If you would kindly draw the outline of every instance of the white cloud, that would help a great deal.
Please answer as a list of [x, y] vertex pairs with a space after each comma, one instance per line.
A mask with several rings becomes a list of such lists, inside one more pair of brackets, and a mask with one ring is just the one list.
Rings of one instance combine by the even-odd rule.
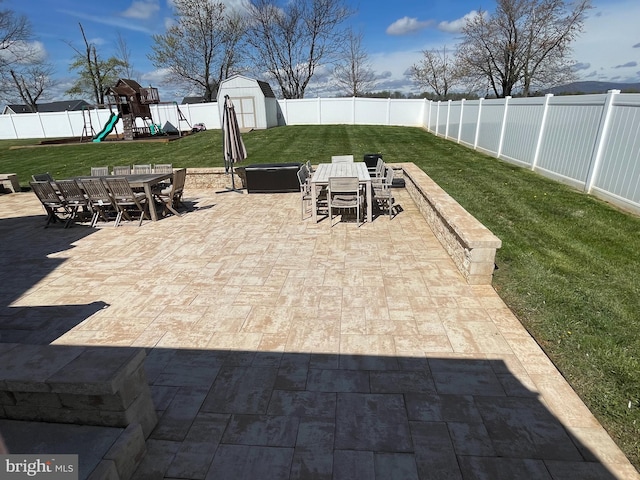
[[[459, 33], [469, 20], [471, 20], [478, 15], [477, 11], [473, 10], [461, 18], [454, 20], [450, 22], [446, 21], [443, 21], [438, 24], [438, 29], [445, 32], [452, 33]], [[487, 12], [483, 12], [483, 15], [487, 15]]]
[[65, 10], [60, 10], [61, 13], [85, 20], [122, 29], [141, 32], [149, 34], [157, 33], [151, 29], [141, 25], [136, 24], [118, 17], [119, 18], [104, 16], [88, 15], [80, 12]]
[[161, 9], [157, 0], [137, 0], [132, 3], [130, 7], [121, 14], [123, 17], [130, 18], [145, 20], [150, 18]]
[[386, 33], [390, 35], [406, 35], [415, 33], [424, 29], [432, 25], [434, 21], [420, 21], [416, 18], [411, 18], [406, 16], [395, 21], [387, 28]]
[[8, 48], [0, 50], [0, 58], [7, 63], [28, 64], [45, 60], [47, 56], [47, 52], [43, 43], [38, 41], [29, 42], [21, 41], [17, 41]]

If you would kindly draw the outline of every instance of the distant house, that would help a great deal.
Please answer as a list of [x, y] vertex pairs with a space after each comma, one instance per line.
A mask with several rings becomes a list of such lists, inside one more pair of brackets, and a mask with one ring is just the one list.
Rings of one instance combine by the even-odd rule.
[[182, 99], [181, 104], [190, 104], [203, 103], [207, 103], [207, 101], [204, 97], [200, 96], [187, 96]]
[[[90, 104], [83, 100], [63, 100], [54, 102], [37, 104], [39, 114], [40, 113], [62, 112], [66, 111], [77, 111], [81, 110], [85, 107], [90, 106]], [[5, 106], [2, 112], [3, 115], [10, 114], [14, 114], [33, 113], [27, 105], [14, 104]]]
[[265, 129], [278, 126], [278, 105], [275, 95], [268, 82], [253, 79], [240, 75], [235, 75], [224, 80], [220, 84], [218, 92], [218, 106], [221, 116], [224, 102], [224, 96], [228, 95], [233, 103], [240, 127], [247, 129]]

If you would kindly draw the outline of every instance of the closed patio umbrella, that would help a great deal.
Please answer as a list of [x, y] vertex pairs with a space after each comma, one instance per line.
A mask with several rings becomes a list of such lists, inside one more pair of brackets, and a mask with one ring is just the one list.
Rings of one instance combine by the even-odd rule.
[[225, 95], [224, 102], [222, 123], [223, 141], [223, 150], [225, 165], [225, 169], [227, 172], [231, 171], [232, 181], [232, 188], [225, 191], [240, 191], [235, 188], [235, 180], [233, 164], [247, 158], [247, 153], [240, 132], [234, 106], [228, 95]]

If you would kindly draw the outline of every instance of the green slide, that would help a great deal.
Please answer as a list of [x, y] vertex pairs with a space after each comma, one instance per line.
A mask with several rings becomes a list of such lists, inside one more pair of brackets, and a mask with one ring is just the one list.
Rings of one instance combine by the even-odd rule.
[[104, 126], [101, 132], [100, 132], [93, 138], [93, 142], [100, 142], [104, 140], [111, 132], [115, 126], [120, 117], [120, 113], [114, 114], [116, 113], [112, 112], [108, 120]]

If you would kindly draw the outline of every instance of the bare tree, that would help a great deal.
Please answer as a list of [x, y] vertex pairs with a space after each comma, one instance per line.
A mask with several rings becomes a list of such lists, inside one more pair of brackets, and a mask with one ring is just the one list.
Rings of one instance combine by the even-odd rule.
[[236, 12], [228, 11], [223, 3], [217, 3], [210, 0], [174, 0], [175, 16], [175, 24], [169, 27], [164, 35], [154, 35], [153, 53], [148, 56], [156, 67], [168, 69], [167, 83], [178, 83], [190, 88], [197, 88], [207, 101], [215, 100], [220, 82], [229, 76], [240, 71], [240, 62], [243, 57], [242, 43], [246, 30], [246, 21]]
[[352, 30], [349, 30], [344, 50], [343, 57], [337, 64], [334, 70], [334, 78], [337, 84], [349, 95], [354, 97], [361, 96], [375, 88], [375, 74], [371, 67], [368, 55], [362, 46], [362, 33], [356, 33]]
[[33, 40], [30, 25], [26, 17], [17, 15], [12, 10], [0, 10], [0, 97], [10, 101], [20, 98], [33, 112], [37, 111], [37, 103], [39, 99], [46, 95], [46, 90], [53, 85], [52, 77], [53, 67], [46, 62], [44, 49], [40, 43]]
[[421, 87], [433, 91], [438, 99], [447, 99], [451, 89], [463, 84], [463, 77], [462, 68], [455, 56], [450, 55], [445, 45], [440, 49], [436, 49], [426, 50], [422, 52], [423, 56], [419, 63], [413, 65], [410, 70], [411, 76], [415, 83]]
[[251, 22], [252, 28], [248, 40], [253, 49], [255, 67], [272, 77], [277, 83], [283, 97], [289, 99], [304, 98], [305, 90], [317, 67], [323, 63], [329, 64], [335, 61], [345, 38], [344, 31], [339, 28], [352, 12], [339, 0], [304, 0], [288, 2], [282, 7], [277, 6], [273, 0], [253, 0], [251, 4]]
[[24, 59], [18, 52], [23, 50], [23, 45], [27, 43], [31, 38], [31, 31], [29, 23], [26, 17], [22, 15], [16, 15], [13, 11], [6, 9], [0, 11], [0, 69], [4, 70], [10, 65]]
[[122, 74], [125, 78], [134, 80], [138, 81], [140, 76], [138, 72], [135, 69], [131, 60], [131, 51], [128, 46], [126, 39], [122, 35], [121, 33], [118, 33], [117, 41], [116, 46], [116, 57], [123, 62]]
[[82, 24], [79, 24], [85, 48], [82, 50], [77, 49], [70, 44], [76, 53], [74, 60], [69, 67], [70, 71], [76, 70], [79, 74], [79, 77], [72, 87], [68, 89], [66, 93], [71, 95], [88, 94], [93, 101], [97, 104], [104, 104], [104, 93], [107, 87], [113, 85], [124, 70], [126, 66], [125, 61], [113, 56], [104, 61], [100, 56], [97, 51], [95, 44], [89, 42], [85, 34]]
[[10, 70], [11, 77], [15, 90], [28, 108], [34, 113], [38, 111], [38, 102], [42, 97], [46, 97], [46, 91], [56, 83], [52, 80], [53, 66], [45, 62], [39, 62], [20, 68], [15, 68]]
[[498, 0], [496, 11], [493, 16], [481, 11], [465, 25], [462, 32], [463, 38], [458, 50], [458, 55], [472, 77], [483, 77], [498, 97], [510, 96], [519, 88], [523, 96], [529, 96], [533, 85], [548, 86], [564, 82], [570, 75], [571, 57], [571, 44], [582, 30], [587, 10], [591, 8], [590, 0], [580, 0], [568, 5], [564, 0]]

